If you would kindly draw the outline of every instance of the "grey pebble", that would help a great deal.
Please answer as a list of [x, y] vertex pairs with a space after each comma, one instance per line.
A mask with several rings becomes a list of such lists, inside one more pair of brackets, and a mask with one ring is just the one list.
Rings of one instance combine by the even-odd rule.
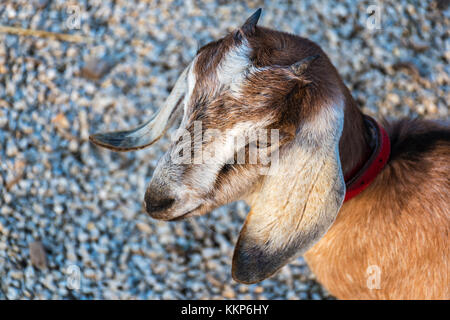
[[44, 269], [47, 268], [47, 262], [46, 253], [43, 245], [41, 241], [34, 241], [29, 244], [29, 252], [30, 256], [31, 264], [40, 269]]

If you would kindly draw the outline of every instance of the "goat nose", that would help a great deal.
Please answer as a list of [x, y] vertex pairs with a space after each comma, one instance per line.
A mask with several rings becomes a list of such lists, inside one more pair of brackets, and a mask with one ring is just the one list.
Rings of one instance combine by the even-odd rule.
[[157, 192], [152, 192], [149, 188], [146, 192], [144, 201], [146, 212], [154, 218], [159, 219], [163, 218], [165, 211], [172, 207], [175, 201], [175, 198], [170, 198], [165, 195], [161, 194]]

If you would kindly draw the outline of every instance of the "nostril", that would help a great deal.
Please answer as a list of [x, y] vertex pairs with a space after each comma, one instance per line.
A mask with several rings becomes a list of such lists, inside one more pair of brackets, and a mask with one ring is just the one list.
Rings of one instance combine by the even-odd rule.
[[145, 200], [147, 213], [148, 212], [154, 212], [163, 211], [168, 209], [172, 206], [175, 201], [176, 200], [172, 198], [160, 199], [156, 199], [151, 196], [147, 196]]
[[165, 199], [157, 203], [152, 203], [148, 204], [148, 207], [153, 211], [161, 211], [167, 209], [172, 206], [173, 202], [174, 204], [175, 199]]

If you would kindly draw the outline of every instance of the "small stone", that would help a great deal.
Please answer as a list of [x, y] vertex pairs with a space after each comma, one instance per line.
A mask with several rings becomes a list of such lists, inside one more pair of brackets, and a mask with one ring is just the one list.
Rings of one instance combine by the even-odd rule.
[[49, 80], [53, 80], [55, 79], [57, 74], [55, 69], [51, 69], [47, 70], [47, 79]]
[[77, 53], [78, 55], [78, 50], [76, 48], [72, 47], [71, 47], [67, 49], [66, 56], [72, 58], [76, 57]]
[[67, 129], [70, 127], [70, 123], [69, 122], [63, 113], [59, 113], [59, 114], [55, 116], [52, 120], [52, 124], [53, 122], [57, 128], [62, 129]]
[[218, 251], [212, 248], [205, 248], [202, 250], [202, 254], [205, 259], [210, 259], [218, 254]]
[[4, 197], [3, 199], [7, 205], [8, 204], [11, 203], [12, 199], [12, 195], [9, 193], [5, 192], [3, 196]]
[[240, 286], [239, 287], [239, 292], [241, 293], [245, 293], [249, 291], [247, 290], [249, 290], [247, 285], [242, 285]]
[[5, 205], [3, 206], [2, 206], [0, 211], [2, 215], [6, 216], [7, 215], [11, 214], [13, 211], [11, 207]]
[[10, 139], [12, 140], [8, 141], [6, 148], [6, 155], [9, 157], [13, 157], [17, 155], [18, 151], [18, 149], [15, 143], [14, 144], [14, 140]]
[[32, 265], [40, 269], [46, 269], [47, 267], [47, 263], [45, 250], [43, 244], [39, 241], [35, 241], [29, 244], [29, 249], [31, 261]]
[[19, 290], [15, 288], [11, 287], [9, 287], [7, 293], [7, 295], [8, 299], [12, 300], [16, 300], [18, 298], [19, 294]]
[[229, 299], [234, 299], [236, 297], [235, 292], [230, 285], [226, 285], [222, 293], [223, 297]]
[[140, 231], [145, 233], [150, 234], [152, 233], [152, 230], [150, 226], [146, 223], [140, 222], [138, 222], [137, 221], [136, 226]]
[[264, 288], [262, 286], [258, 286], [254, 288], [254, 293], [258, 294], [262, 294], [260, 293], [264, 292]]
[[73, 139], [69, 142], [69, 146], [68, 146], [70, 151], [72, 152], [76, 152], [78, 149], [79, 145], [77, 141]]
[[86, 240], [87, 242], [89, 238], [88, 234], [82, 231], [82, 233], [81, 231], [78, 235], [78, 240], [82, 243], [86, 242]]
[[35, 0], [34, 2], [36, 6], [36, 8], [41, 9], [43, 9], [48, 5], [49, 1], [50, 0]]
[[398, 94], [394, 93], [389, 93], [386, 97], [387, 100], [391, 103], [395, 105], [398, 105], [400, 102], [400, 96], [399, 98]]
[[97, 280], [97, 276], [94, 270], [92, 269], [86, 269], [84, 272], [84, 276], [89, 279], [96, 280]]
[[98, 80], [102, 78], [106, 73], [108, 73], [113, 66], [113, 64], [111, 60], [107, 58], [102, 58], [104, 59], [92, 59], [87, 61], [81, 71], [81, 75], [85, 78], [92, 80]]
[[65, 211], [64, 210], [63, 206], [62, 206], [58, 204], [54, 206], [54, 212], [60, 215], [61, 214]]
[[23, 278], [24, 274], [22, 272], [18, 271], [12, 271], [10, 274], [10, 275], [13, 279], [20, 280]]

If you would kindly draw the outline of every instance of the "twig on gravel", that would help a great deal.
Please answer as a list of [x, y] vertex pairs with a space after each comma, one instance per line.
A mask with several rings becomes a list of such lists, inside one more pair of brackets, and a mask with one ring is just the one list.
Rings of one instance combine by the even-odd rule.
[[50, 32], [42, 30], [37, 30], [6, 26], [0, 26], [0, 33], [5, 33], [24, 36], [32, 36], [44, 38], [52, 38], [58, 40], [70, 42], [83, 43], [90, 43], [94, 41], [91, 38], [78, 35], [65, 34], [61, 33]]

